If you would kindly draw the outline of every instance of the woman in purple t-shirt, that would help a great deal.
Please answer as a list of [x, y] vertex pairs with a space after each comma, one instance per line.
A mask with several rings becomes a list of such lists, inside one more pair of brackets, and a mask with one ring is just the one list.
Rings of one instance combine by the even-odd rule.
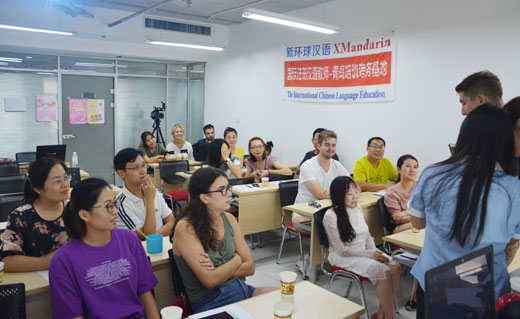
[[110, 187], [103, 179], [89, 178], [76, 185], [71, 194], [71, 199], [65, 208], [63, 217], [67, 234], [71, 238], [68, 243], [58, 250], [52, 259], [49, 270], [49, 278], [53, 318], [160, 318], [156, 303], [151, 292], [157, 281], [140, 240], [131, 230], [115, 229], [118, 206]]
[[246, 177], [254, 177], [257, 182], [263, 177], [267, 177], [270, 175], [281, 175], [288, 176], [292, 175], [292, 171], [286, 166], [282, 164], [272, 155], [267, 155], [264, 141], [259, 137], [254, 137], [250, 139], [248, 148], [250, 153], [247, 164]]

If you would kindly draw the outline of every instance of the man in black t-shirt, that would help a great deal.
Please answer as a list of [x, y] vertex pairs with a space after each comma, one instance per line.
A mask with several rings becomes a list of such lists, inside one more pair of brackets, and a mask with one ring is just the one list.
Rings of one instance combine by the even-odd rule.
[[[313, 133], [312, 141], [314, 148], [314, 150], [312, 150], [306, 153], [303, 159], [296, 170], [297, 175], [298, 174], [300, 173], [300, 169], [302, 164], [309, 159], [310, 159], [317, 155], [319, 152], [318, 135], [322, 132], [326, 130], [325, 128], [317, 128]], [[337, 154], [334, 154], [333, 159], [339, 161]]]

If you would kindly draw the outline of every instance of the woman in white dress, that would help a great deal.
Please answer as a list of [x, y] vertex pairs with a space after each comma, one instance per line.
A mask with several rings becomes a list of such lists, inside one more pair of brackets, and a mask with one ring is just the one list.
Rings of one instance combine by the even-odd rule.
[[377, 313], [370, 318], [380, 318], [392, 319], [397, 318], [393, 303], [394, 297], [397, 291], [401, 270], [400, 264], [390, 261], [390, 257], [378, 250], [366, 224], [362, 210], [357, 202], [361, 194], [359, 187], [350, 177], [340, 176], [333, 180], [330, 187], [330, 193], [333, 206], [325, 213], [323, 223], [330, 243], [328, 259], [331, 265], [344, 268], [368, 279], [375, 285], [380, 305]]

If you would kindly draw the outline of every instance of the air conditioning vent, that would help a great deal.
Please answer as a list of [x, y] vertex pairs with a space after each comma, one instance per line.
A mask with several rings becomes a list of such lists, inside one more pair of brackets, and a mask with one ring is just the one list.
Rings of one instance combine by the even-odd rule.
[[211, 34], [211, 27], [191, 24], [175, 22], [171, 21], [154, 19], [150, 18], [145, 18], [145, 27], [148, 28], [163, 30], [196, 34], [210, 36]]

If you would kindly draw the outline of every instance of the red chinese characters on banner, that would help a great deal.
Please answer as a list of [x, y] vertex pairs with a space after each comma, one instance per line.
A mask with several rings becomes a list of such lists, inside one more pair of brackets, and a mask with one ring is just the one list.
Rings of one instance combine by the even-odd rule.
[[285, 61], [285, 76], [284, 87], [347, 87], [386, 84], [391, 84], [392, 51], [373, 54], [350, 57], [332, 59], [291, 61]]

